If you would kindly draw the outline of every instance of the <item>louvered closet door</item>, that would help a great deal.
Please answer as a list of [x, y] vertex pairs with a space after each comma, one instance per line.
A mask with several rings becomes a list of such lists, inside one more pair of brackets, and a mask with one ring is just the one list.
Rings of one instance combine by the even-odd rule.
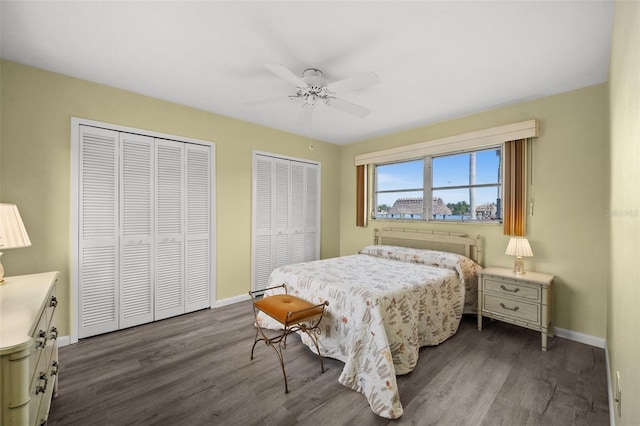
[[305, 165], [302, 163], [291, 162], [291, 222], [290, 245], [291, 249], [290, 258], [290, 263], [296, 263], [306, 261], [305, 248], [305, 221], [306, 217], [305, 172]]
[[185, 311], [190, 312], [211, 306], [210, 282], [211, 282], [210, 224], [211, 187], [210, 176], [211, 150], [208, 146], [186, 144], [186, 182], [187, 210], [186, 217], [187, 221], [186, 228], [186, 250]]
[[153, 321], [154, 317], [153, 301], [154, 287], [153, 235], [154, 207], [154, 138], [120, 132], [121, 171], [120, 180], [120, 296], [120, 329]]
[[119, 295], [117, 279], [118, 273], [118, 138], [118, 132], [85, 126], [80, 126], [79, 173], [79, 272], [78, 294], [79, 300], [79, 338], [86, 337], [118, 329]]
[[267, 287], [269, 277], [273, 268], [273, 258], [272, 254], [273, 234], [272, 228], [273, 218], [273, 158], [260, 155], [255, 155], [254, 160], [254, 217], [253, 278], [253, 287], [256, 291]]
[[318, 165], [307, 164], [305, 167], [305, 216], [304, 231], [305, 235], [304, 248], [304, 261], [311, 261], [320, 259], [320, 243], [319, 239], [320, 235], [320, 170]]
[[293, 160], [277, 158], [256, 153], [254, 157], [253, 208], [254, 221], [253, 250], [253, 288], [257, 290], [266, 288], [270, 274], [276, 268], [288, 264], [319, 259], [319, 244], [320, 170], [318, 165]]
[[156, 266], [155, 319], [157, 320], [185, 313], [184, 256], [184, 144], [166, 140], [156, 140], [156, 218], [155, 222], [156, 238]]
[[274, 190], [275, 198], [273, 231], [274, 235], [274, 244], [272, 248], [273, 254], [273, 269], [290, 264], [290, 235], [291, 231], [290, 202], [290, 186], [291, 182], [290, 175], [290, 170], [291, 162], [288, 160], [274, 159]]

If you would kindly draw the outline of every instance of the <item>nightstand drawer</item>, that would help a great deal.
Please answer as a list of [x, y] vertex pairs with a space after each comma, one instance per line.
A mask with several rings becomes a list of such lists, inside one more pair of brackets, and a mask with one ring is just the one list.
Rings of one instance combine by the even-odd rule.
[[483, 279], [484, 286], [484, 290], [493, 292], [507, 296], [538, 302], [541, 296], [540, 286], [532, 286], [512, 280], [499, 280], [488, 278]]
[[522, 320], [529, 323], [540, 324], [540, 304], [528, 303], [522, 300], [517, 300], [505, 298], [490, 294], [485, 294], [483, 297], [483, 310], [490, 313], [495, 313], [506, 318], [511, 318], [515, 320]]

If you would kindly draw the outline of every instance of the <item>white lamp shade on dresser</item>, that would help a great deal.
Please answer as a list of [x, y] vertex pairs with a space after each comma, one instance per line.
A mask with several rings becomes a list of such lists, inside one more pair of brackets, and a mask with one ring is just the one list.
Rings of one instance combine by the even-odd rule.
[[529, 257], [534, 256], [528, 241], [525, 237], [511, 237], [509, 243], [505, 252], [508, 255], [515, 256], [513, 272], [518, 275], [525, 274], [524, 266], [523, 257]]
[[[14, 204], [0, 203], [0, 250], [15, 248], [26, 247], [32, 245], [16, 205]], [[0, 261], [0, 284], [4, 283], [4, 269]], [[2, 254], [0, 251], [0, 257]]]
[[17, 248], [30, 246], [31, 243], [17, 207], [15, 204], [0, 203], [0, 249]]

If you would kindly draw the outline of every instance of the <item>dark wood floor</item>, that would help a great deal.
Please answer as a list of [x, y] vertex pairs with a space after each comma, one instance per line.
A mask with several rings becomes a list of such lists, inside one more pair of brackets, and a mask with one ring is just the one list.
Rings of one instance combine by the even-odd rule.
[[206, 310], [154, 323], [87, 339], [60, 349], [59, 395], [52, 403], [49, 425], [351, 425], [413, 424], [421, 425], [607, 425], [609, 421], [604, 350], [557, 337], [551, 340], [549, 352], [541, 352], [539, 333], [495, 321], [487, 322], [484, 331], [476, 331], [475, 317], [464, 317], [457, 334], [439, 346], [422, 348], [415, 372], [397, 378], [405, 415], [393, 422], [372, 413], [364, 396], [339, 384], [337, 380], [344, 364], [332, 359], [325, 360], [325, 373], [320, 375], [318, 359], [294, 335], [285, 353], [290, 393], [285, 395], [281, 373], [274, 353], [261, 343], [256, 348], [256, 358], [251, 362], [249, 355], [254, 334], [251, 306], [247, 302], [213, 310]]

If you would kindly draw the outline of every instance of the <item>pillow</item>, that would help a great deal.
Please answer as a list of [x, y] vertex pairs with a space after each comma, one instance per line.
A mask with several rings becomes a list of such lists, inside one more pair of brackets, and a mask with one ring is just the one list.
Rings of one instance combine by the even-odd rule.
[[456, 265], [464, 256], [458, 254], [432, 250], [410, 248], [406, 247], [383, 245], [373, 245], [362, 248], [359, 253], [380, 257], [407, 262], [425, 264], [431, 266], [455, 270]]
[[461, 279], [465, 280], [472, 276], [476, 275], [477, 270], [481, 269], [480, 265], [465, 256], [459, 254], [433, 250], [409, 248], [405, 247], [384, 245], [373, 245], [362, 248], [359, 253], [379, 257], [406, 262], [424, 264], [424, 265], [456, 271]]

